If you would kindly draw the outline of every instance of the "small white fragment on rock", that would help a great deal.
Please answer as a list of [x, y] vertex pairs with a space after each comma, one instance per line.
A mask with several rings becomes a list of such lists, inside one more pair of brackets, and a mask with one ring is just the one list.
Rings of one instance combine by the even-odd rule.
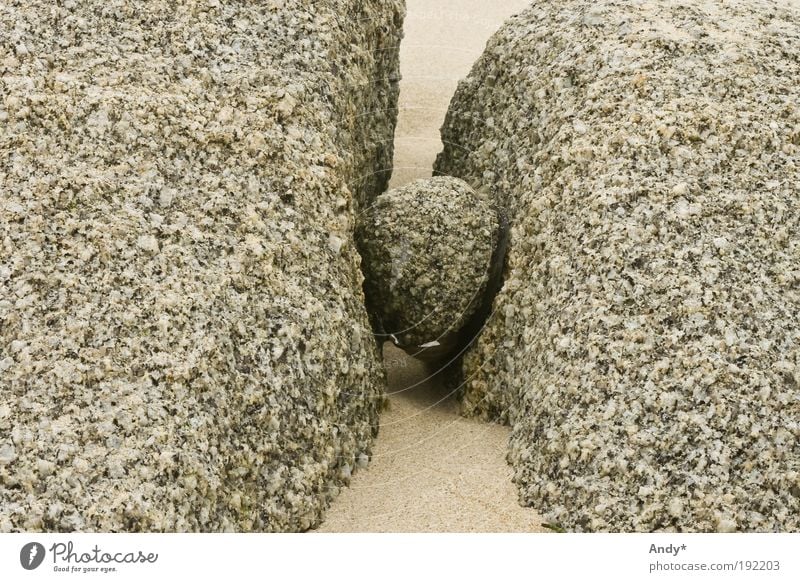
[[602, 7], [591, 7], [586, 13], [584, 17], [584, 23], [589, 26], [597, 26], [603, 24], [604, 20], [604, 12]]
[[714, 246], [721, 251], [724, 251], [728, 249], [730, 245], [729, 241], [724, 237], [715, 237], [713, 241]]
[[681, 199], [675, 204], [674, 211], [678, 218], [685, 219], [690, 216], [689, 206], [686, 200]]
[[150, 235], [143, 235], [138, 238], [137, 242], [137, 246], [143, 250], [151, 253], [155, 254], [159, 252], [159, 246], [157, 240], [154, 236]]
[[44, 459], [39, 459], [36, 465], [37, 471], [41, 477], [46, 477], [50, 475], [54, 472], [55, 468], [55, 463]]
[[166, 208], [170, 207], [174, 199], [175, 195], [175, 191], [169, 188], [165, 188], [159, 195], [159, 204], [162, 208]]
[[266, 139], [263, 133], [258, 131], [252, 133], [248, 136], [246, 141], [248, 150], [252, 153], [257, 153], [264, 150], [266, 147]]
[[98, 131], [100, 135], [104, 134], [106, 130], [111, 124], [109, 119], [108, 110], [104, 108], [101, 108], [91, 114], [87, 120], [87, 126], [94, 128]]
[[728, 517], [724, 517], [719, 519], [718, 527], [717, 529], [718, 533], [732, 533], [737, 531], [737, 526], [736, 522], [732, 519]]
[[285, 119], [289, 117], [293, 112], [297, 104], [297, 102], [294, 97], [287, 93], [279, 102], [276, 108], [281, 118]]
[[226, 106], [221, 108], [217, 115], [217, 121], [223, 124], [228, 124], [233, 120], [234, 114], [233, 110], [230, 106]]
[[668, 505], [668, 511], [671, 516], [675, 517], [679, 517], [683, 514], [684, 503], [682, 499], [678, 498], [673, 498]]
[[89, 469], [90, 465], [88, 461], [82, 458], [76, 458], [73, 462], [73, 466], [77, 472], [81, 473], [85, 473]]
[[22, 205], [17, 202], [12, 200], [6, 204], [6, 209], [11, 213], [17, 215], [22, 215], [25, 213], [25, 209]]
[[687, 183], [681, 182], [673, 187], [671, 193], [675, 196], [686, 196], [689, 192], [689, 187]]
[[11, 368], [14, 364], [14, 360], [10, 357], [7, 357], [1, 360], [0, 361], [0, 372], [4, 372]]
[[6, 465], [12, 462], [16, 459], [16, 453], [14, 445], [10, 442], [0, 446], [0, 465]]
[[342, 248], [344, 243], [343, 239], [340, 238], [334, 235], [330, 235], [328, 242], [328, 248], [336, 255], [340, 254]]

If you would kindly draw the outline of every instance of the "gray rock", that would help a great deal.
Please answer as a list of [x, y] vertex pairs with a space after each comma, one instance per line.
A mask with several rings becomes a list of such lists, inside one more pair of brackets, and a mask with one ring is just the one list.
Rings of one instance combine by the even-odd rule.
[[466, 412], [513, 424], [510, 454], [523, 501], [538, 508], [567, 529], [587, 531], [797, 531], [800, 527], [800, 240], [800, 17], [796, 3], [668, 1], [556, 0], [536, 3], [504, 25], [458, 90], [443, 129], [445, 148], [436, 169], [483, 185], [508, 212], [512, 224], [504, 286], [495, 299], [492, 317], [464, 363]]
[[495, 210], [463, 181], [447, 176], [417, 181], [379, 196], [360, 218], [357, 233], [357, 240], [362, 253], [367, 302], [377, 321], [383, 337], [392, 339], [401, 347], [414, 354], [444, 353], [453, 347], [458, 334], [480, 307], [488, 279], [499, 231], [499, 223]]
[[108, 531], [295, 531], [314, 526], [362, 453], [369, 454], [386, 381], [363, 302], [362, 277], [353, 238], [355, 214], [384, 188], [389, 172], [397, 95], [398, 47], [404, 10], [401, 0], [197, 2], [191, 10], [165, 0], [142, 3], [101, 0], [63, 3], [31, 0], [0, 3], [0, 402], [0, 531], [67, 530]]

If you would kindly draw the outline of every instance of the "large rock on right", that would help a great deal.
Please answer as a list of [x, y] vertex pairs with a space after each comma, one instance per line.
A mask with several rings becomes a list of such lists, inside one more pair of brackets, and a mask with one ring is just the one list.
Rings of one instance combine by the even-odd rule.
[[480, 182], [509, 213], [512, 226], [503, 289], [495, 299], [492, 316], [464, 364], [466, 412], [512, 423], [510, 457], [523, 502], [541, 509], [549, 520], [573, 531], [794, 531], [800, 530], [800, 148], [800, 13], [791, 6], [755, 1], [732, 3], [654, 1], [621, 5], [611, 1], [556, 0], [536, 3], [501, 28], [455, 96], [443, 130], [444, 151], [437, 160], [437, 172]]

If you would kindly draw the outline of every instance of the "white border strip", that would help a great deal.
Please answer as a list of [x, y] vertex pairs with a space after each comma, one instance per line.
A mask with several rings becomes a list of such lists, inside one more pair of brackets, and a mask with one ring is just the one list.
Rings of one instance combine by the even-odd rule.
[[[361, 534], [4, 534], [0, 536], [0, 581], [88, 580], [138, 581], [194, 579], [327, 580], [380, 582], [405, 578], [416, 579], [517, 581], [606, 580], [622, 581], [665, 580], [751, 580], [800, 581], [800, 534]], [[21, 561], [40, 562], [36, 569], [26, 570]]]

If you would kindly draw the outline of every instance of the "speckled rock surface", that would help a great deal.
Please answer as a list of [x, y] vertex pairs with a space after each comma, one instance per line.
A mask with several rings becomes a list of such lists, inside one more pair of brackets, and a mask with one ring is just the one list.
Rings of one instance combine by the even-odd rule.
[[475, 182], [480, 180], [509, 211], [512, 226], [505, 284], [484, 332], [465, 362], [466, 411], [512, 423], [510, 454], [523, 500], [569, 530], [800, 531], [800, 108], [800, 14], [797, 2], [612, 1], [539, 0], [499, 31], [455, 96], [442, 135], [447, 146], [436, 169]]
[[398, 344], [414, 353], [422, 351], [451, 345], [454, 338], [479, 307], [488, 278], [499, 227], [496, 211], [464, 181], [447, 176], [416, 181], [380, 195], [358, 219], [357, 239], [363, 259], [367, 304], [378, 322], [379, 329]]
[[0, 3], [0, 530], [259, 531], [304, 530], [319, 522], [327, 503], [370, 449], [385, 381], [363, 302], [360, 261], [353, 242], [354, 217], [361, 206], [384, 188], [390, 163], [398, 76], [397, 48], [404, 10], [402, 2], [385, 0], [149, 1], [110, 0], [53, 2], [28, 0]]

